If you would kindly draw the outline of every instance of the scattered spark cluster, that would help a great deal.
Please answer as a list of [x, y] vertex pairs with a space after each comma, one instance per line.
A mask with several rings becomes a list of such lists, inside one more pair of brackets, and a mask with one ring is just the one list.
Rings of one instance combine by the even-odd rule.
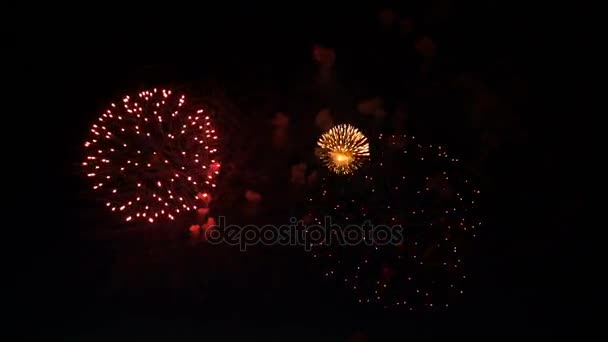
[[446, 308], [456, 298], [464, 293], [463, 282], [466, 278], [464, 267], [465, 252], [481, 223], [478, 204], [480, 192], [472, 183], [459, 160], [449, 155], [443, 146], [418, 144], [414, 138], [403, 135], [379, 136], [380, 150], [370, 162], [370, 167], [353, 176], [329, 181], [329, 177], [325, 177], [309, 199], [309, 221], [321, 225], [326, 215], [341, 227], [352, 224], [359, 225], [367, 221], [374, 225], [401, 226], [403, 230], [401, 242], [385, 245], [362, 244], [351, 246], [330, 245], [323, 243], [311, 246], [312, 255], [318, 261], [322, 271], [327, 278], [334, 279], [353, 291], [358, 302], [378, 304], [386, 308], [399, 308], [407, 310]]
[[218, 135], [210, 117], [204, 110], [187, 104], [185, 95], [174, 93], [170, 90], [156, 88], [130, 96], [126, 96], [119, 102], [111, 104], [92, 126], [88, 140], [84, 143], [85, 157], [82, 166], [87, 177], [92, 183], [92, 187], [110, 210], [119, 214], [127, 221], [146, 221], [151, 223], [163, 219], [173, 220], [178, 214], [207, 205], [206, 197], [216, 186], [215, 181], [221, 167], [217, 157]]
[[332, 171], [337, 174], [348, 175], [359, 169], [365, 160], [369, 158], [370, 153], [368, 139], [358, 129], [351, 125], [344, 124], [335, 126], [321, 136], [316, 144], [319, 146], [319, 156], [323, 163]]

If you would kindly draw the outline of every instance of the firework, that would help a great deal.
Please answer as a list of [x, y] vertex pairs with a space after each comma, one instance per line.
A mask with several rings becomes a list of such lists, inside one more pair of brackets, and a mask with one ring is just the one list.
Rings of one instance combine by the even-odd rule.
[[332, 171], [337, 174], [348, 175], [359, 169], [365, 160], [369, 158], [369, 144], [367, 139], [356, 127], [349, 125], [343, 124], [334, 127], [320, 137], [317, 143], [319, 147], [318, 154], [323, 163]]
[[449, 155], [443, 146], [418, 144], [413, 137], [380, 135], [379, 150], [371, 165], [352, 177], [338, 179], [329, 177], [321, 180], [320, 185], [309, 198], [309, 210], [306, 214], [307, 220], [314, 224], [323, 224], [326, 217], [331, 217], [333, 224], [342, 227], [370, 222], [373, 226], [399, 227], [403, 229], [400, 242], [378, 245], [371, 244], [345, 245], [323, 242], [310, 246], [312, 254], [326, 277], [337, 281], [354, 292], [357, 302], [378, 304], [384, 307], [396, 307], [408, 310], [444, 308], [464, 293], [464, 253], [475, 235], [475, 229], [481, 224], [478, 207], [479, 201], [479, 191], [473, 186], [459, 160]]
[[205, 198], [216, 188], [215, 180], [219, 172], [220, 164], [216, 158], [218, 135], [209, 115], [205, 110], [187, 104], [185, 94], [175, 94], [170, 90], [155, 88], [132, 96], [126, 95], [120, 102], [112, 103], [90, 128], [90, 136], [84, 144], [86, 154], [82, 166], [97, 195], [111, 211], [119, 214], [126, 221], [143, 221], [152, 222], [163, 219], [173, 220], [177, 215], [207, 205]]

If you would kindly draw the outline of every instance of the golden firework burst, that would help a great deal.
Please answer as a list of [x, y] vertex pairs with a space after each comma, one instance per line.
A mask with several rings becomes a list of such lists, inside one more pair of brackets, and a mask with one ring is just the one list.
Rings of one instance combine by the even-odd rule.
[[355, 126], [345, 124], [335, 126], [321, 136], [316, 144], [319, 146], [318, 154], [323, 163], [332, 171], [338, 174], [346, 175], [351, 174], [358, 169], [369, 156], [369, 143], [366, 137]]

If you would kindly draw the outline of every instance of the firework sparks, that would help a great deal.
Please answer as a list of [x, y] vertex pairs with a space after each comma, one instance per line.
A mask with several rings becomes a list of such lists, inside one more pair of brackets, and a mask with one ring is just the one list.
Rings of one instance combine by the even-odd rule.
[[371, 233], [359, 244], [343, 244], [330, 238], [309, 246], [313, 257], [327, 279], [334, 279], [352, 291], [359, 303], [377, 304], [387, 308], [398, 308], [408, 310], [446, 308], [463, 295], [466, 281], [465, 257], [477, 230], [481, 226], [480, 193], [464, 166], [441, 145], [419, 145], [414, 137], [380, 135], [374, 159], [365, 169], [350, 177], [321, 179], [319, 188], [312, 190], [307, 202], [308, 207], [303, 220], [313, 226], [321, 226], [331, 217], [331, 227], [347, 232], [349, 227], [359, 227], [363, 233], [366, 221], [375, 227], [397, 227], [400, 238], [394, 244], [373, 244], [374, 231], [379, 232], [378, 228], [367, 230]]
[[317, 144], [320, 148], [319, 152], [319, 156], [323, 163], [331, 170], [337, 174], [348, 175], [356, 171], [370, 155], [369, 150], [369, 144], [367, 139], [358, 129], [351, 125], [342, 124], [334, 127], [320, 137]]
[[112, 103], [91, 127], [89, 139], [84, 143], [86, 156], [82, 166], [99, 198], [104, 200], [108, 208], [122, 216], [127, 221], [143, 221], [152, 222], [166, 218], [172, 220], [181, 213], [206, 206], [206, 201], [200, 199], [197, 194], [212, 192], [216, 185], [215, 180], [219, 172], [220, 163], [216, 160], [218, 136], [210, 117], [204, 110], [187, 105], [185, 95], [174, 94], [171, 90], [154, 89], [140, 92], [134, 96], [126, 96], [118, 103]]

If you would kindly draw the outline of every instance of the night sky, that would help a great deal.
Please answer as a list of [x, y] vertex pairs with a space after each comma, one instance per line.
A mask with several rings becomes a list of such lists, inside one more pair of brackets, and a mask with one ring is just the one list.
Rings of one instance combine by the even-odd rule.
[[[576, 211], [583, 208], [581, 187], [575, 180], [583, 173], [577, 117], [562, 120], [543, 101], [548, 89], [541, 84], [550, 59], [544, 49], [539, 16], [526, 7], [489, 2], [428, 1], [403, 3], [394, 1], [368, 5], [332, 5], [311, 2], [193, 8], [150, 4], [139, 9], [87, 5], [14, 10], [25, 19], [8, 30], [5, 82], [16, 94], [5, 101], [4, 121], [5, 183], [11, 191], [3, 197], [12, 204], [5, 211], [5, 255], [10, 313], [18, 337], [58, 337], [68, 340], [101, 340], [137, 337], [153, 340], [199, 340], [204, 339], [371, 341], [382, 340], [467, 340], [536, 339], [545, 340], [576, 333], [586, 305], [579, 280], [585, 269], [576, 264], [583, 248]], [[255, 247], [245, 253], [226, 247], [194, 244], [188, 239], [188, 217], [175, 225], [144, 229], [115, 220], [95, 198], [81, 173], [82, 145], [92, 121], [110, 101], [127, 93], [160, 85], [214, 97], [227, 114], [221, 120], [226, 148], [239, 165], [248, 164], [235, 180], [225, 180], [227, 198], [239, 197], [248, 188], [264, 194], [264, 208], [254, 221], [281, 223], [292, 210], [279, 182], [289, 178], [289, 167], [308, 158], [305, 147], [315, 142], [313, 118], [326, 101], [313, 86], [316, 69], [311, 50], [315, 43], [336, 50], [337, 108], [356, 107], [356, 102], [376, 95], [386, 98], [389, 113], [402, 94], [412, 113], [406, 130], [431, 141], [445, 144], [473, 162], [480, 151], [478, 133], [466, 124], [456, 84], [463, 79], [475, 79], [499, 99], [494, 108], [501, 117], [483, 122], [500, 142], [483, 163], [484, 215], [488, 218], [469, 255], [467, 296], [445, 312], [401, 312], [356, 304], [350, 294], [338, 284], [323, 280], [308, 256], [299, 248]], [[415, 56], [399, 60], [400, 48], [421, 36], [431, 36], [438, 46], [438, 63], [433, 65], [430, 100], [424, 103], [424, 81], [402, 87], [394, 74], [420, 62]], [[268, 123], [276, 112], [288, 112], [298, 140], [286, 155], [278, 156], [263, 146]], [[396, 27], [383, 31], [377, 16], [382, 9], [393, 9], [399, 18], [410, 17], [416, 22], [412, 40], [401, 40]], [[228, 201], [217, 209], [245, 223], [249, 219]]]

